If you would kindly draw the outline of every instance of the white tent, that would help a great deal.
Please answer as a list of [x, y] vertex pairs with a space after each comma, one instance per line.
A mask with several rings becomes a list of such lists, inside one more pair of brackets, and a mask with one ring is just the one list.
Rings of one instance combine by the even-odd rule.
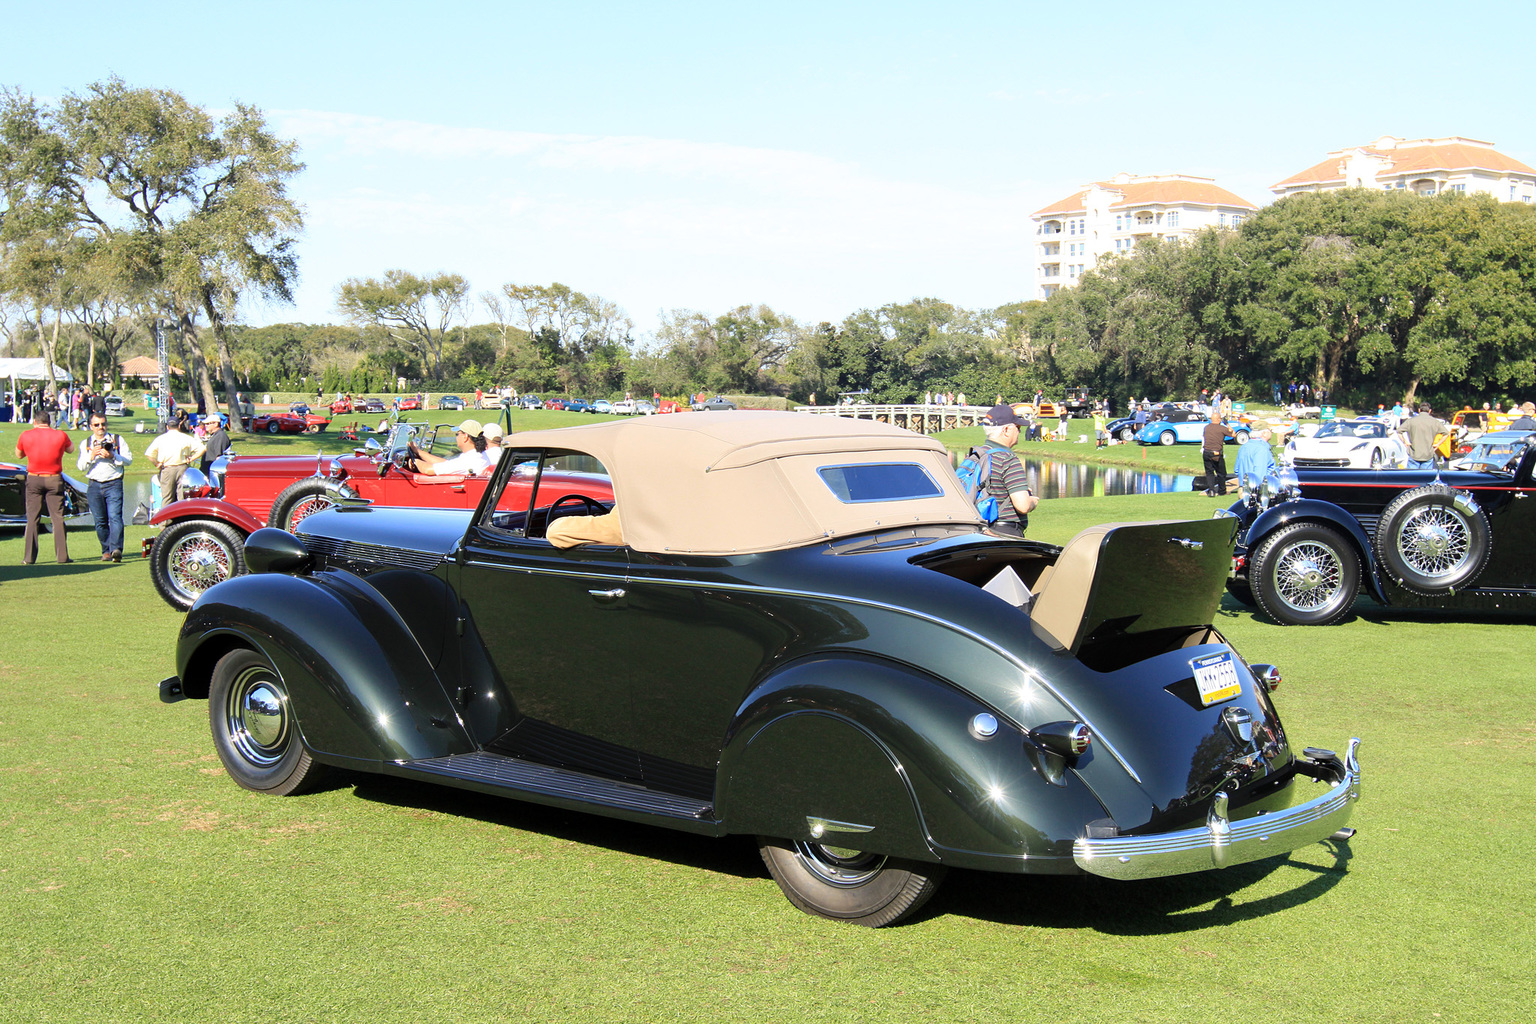
[[[41, 358], [0, 358], [0, 378], [11, 378], [23, 380], [46, 380], [47, 373], [45, 360]], [[53, 374], [55, 381], [72, 381], [72, 376], [69, 371], [54, 364]]]

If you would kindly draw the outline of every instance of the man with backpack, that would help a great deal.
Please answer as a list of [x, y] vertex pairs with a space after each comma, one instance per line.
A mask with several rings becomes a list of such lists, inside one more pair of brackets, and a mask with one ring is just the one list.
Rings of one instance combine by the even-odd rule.
[[982, 421], [987, 442], [982, 448], [974, 450], [966, 461], [974, 466], [973, 472], [962, 475], [962, 481], [975, 488], [972, 498], [992, 499], [995, 503], [996, 514], [991, 526], [998, 532], [1023, 537], [1028, 521], [1028, 513], [1038, 505], [1038, 499], [1028, 484], [1027, 472], [1016, 454], [1012, 450], [1029, 424], [1004, 402], [993, 407]]

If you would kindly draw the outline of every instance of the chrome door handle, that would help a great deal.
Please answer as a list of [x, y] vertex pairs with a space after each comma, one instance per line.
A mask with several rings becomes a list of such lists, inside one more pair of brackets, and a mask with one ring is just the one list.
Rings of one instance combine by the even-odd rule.
[[1178, 544], [1189, 550], [1198, 551], [1203, 550], [1203, 542], [1193, 540], [1188, 538], [1170, 537], [1167, 542]]
[[601, 601], [608, 602], [617, 600], [626, 596], [626, 591], [620, 587], [608, 590], [589, 590], [588, 594]]

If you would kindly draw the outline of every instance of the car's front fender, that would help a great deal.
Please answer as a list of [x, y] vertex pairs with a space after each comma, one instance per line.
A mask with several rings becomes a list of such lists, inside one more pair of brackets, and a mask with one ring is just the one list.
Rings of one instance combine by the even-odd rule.
[[[1005, 719], [965, 692], [907, 666], [862, 655], [821, 654], [793, 663], [759, 684], [742, 704], [721, 756], [716, 810], [727, 831], [767, 835], [988, 870], [1075, 872], [1070, 846], [1087, 823], [1107, 813], [1071, 771], [1055, 785], [1040, 776], [1026, 748], [1030, 741]], [[973, 722], [978, 714], [990, 715], [990, 736], [976, 730]]]
[[1275, 504], [1256, 517], [1241, 540], [1251, 560], [1252, 553], [1267, 536], [1284, 526], [1300, 522], [1317, 522], [1338, 528], [1355, 547], [1359, 556], [1363, 574], [1373, 596], [1384, 601], [1382, 585], [1376, 571], [1373, 544], [1356, 518], [1342, 508], [1332, 503], [1315, 499], [1302, 498]]
[[267, 656], [286, 686], [307, 749], [334, 763], [399, 761], [446, 756], [474, 749], [430, 661], [406, 622], [364, 581], [341, 571], [311, 577], [266, 573], [237, 577], [211, 588], [188, 612], [178, 641], [177, 666], [183, 695], [206, 698], [213, 668], [219, 657], [236, 647], [249, 647]]
[[265, 525], [246, 510], [230, 502], [215, 498], [188, 498], [168, 504], [152, 515], [149, 521], [150, 526], [162, 526], [188, 519], [215, 519], [232, 525], [247, 535]]

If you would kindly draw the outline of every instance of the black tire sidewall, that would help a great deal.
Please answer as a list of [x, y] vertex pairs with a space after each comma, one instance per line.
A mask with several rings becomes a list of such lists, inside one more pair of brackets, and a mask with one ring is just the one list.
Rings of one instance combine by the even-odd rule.
[[831, 884], [806, 867], [793, 843], [782, 839], [760, 838], [759, 844], [764, 863], [788, 900], [799, 909], [813, 915], [870, 927], [879, 927], [900, 921], [918, 910], [936, 889], [945, 872], [943, 866], [888, 858], [875, 875], [861, 885], [844, 887]]
[[179, 610], [186, 611], [197, 599], [187, 594], [174, 584], [170, 576], [169, 559], [171, 550], [175, 543], [184, 537], [199, 532], [206, 533], [227, 547], [230, 553], [230, 578], [245, 574], [247, 570], [243, 552], [244, 536], [234, 526], [211, 519], [190, 519], [168, 525], [155, 540], [151, 552], [151, 576], [154, 587], [167, 602]]
[[[1377, 558], [1393, 581], [1404, 589], [1421, 596], [1439, 595], [1452, 588], [1465, 586], [1475, 581], [1486, 565], [1491, 551], [1490, 529], [1485, 515], [1479, 510], [1470, 514], [1454, 507], [1456, 490], [1444, 484], [1429, 484], [1400, 494], [1384, 510], [1374, 538]], [[1466, 524], [1468, 535], [1468, 552], [1460, 568], [1451, 575], [1435, 578], [1427, 577], [1407, 564], [1399, 554], [1395, 535], [1405, 519], [1418, 509], [1431, 505], [1440, 505], [1448, 508]]]
[[279, 493], [270, 510], [267, 525], [278, 529], [289, 530], [289, 519], [295, 506], [305, 498], [323, 495], [327, 490], [325, 482], [317, 477], [307, 477], [290, 484]]
[[[223, 656], [215, 666], [210, 682], [208, 698], [209, 723], [216, 751], [231, 779], [244, 788], [258, 792], [282, 795], [298, 792], [318, 775], [320, 767], [313, 762], [302, 741], [296, 720], [290, 721], [287, 746], [280, 758], [270, 766], [256, 765], [245, 758], [235, 746], [229, 732], [226, 710], [231, 688], [240, 675], [248, 669], [263, 669], [270, 679], [273, 688], [281, 692], [287, 701], [288, 692], [279, 675], [267, 659], [257, 652], [241, 647]], [[287, 714], [292, 715], [291, 704]]]
[[[1332, 625], [1349, 614], [1358, 595], [1361, 577], [1359, 556], [1352, 544], [1333, 528], [1315, 523], [1294, 523], [1277, 529], [1258, 543], [1248, 573], [1248, 583], [1256, 606], [1274, 621], [1287, 625]], [[1302, 541], [1310, 541], [1331, 547], [1340, 564], [1342, 596], [1319, 609], [1309, 612], [1298, 611], [1282, 600], [1274, 589], [1272, 573], [1279, 549]]]

